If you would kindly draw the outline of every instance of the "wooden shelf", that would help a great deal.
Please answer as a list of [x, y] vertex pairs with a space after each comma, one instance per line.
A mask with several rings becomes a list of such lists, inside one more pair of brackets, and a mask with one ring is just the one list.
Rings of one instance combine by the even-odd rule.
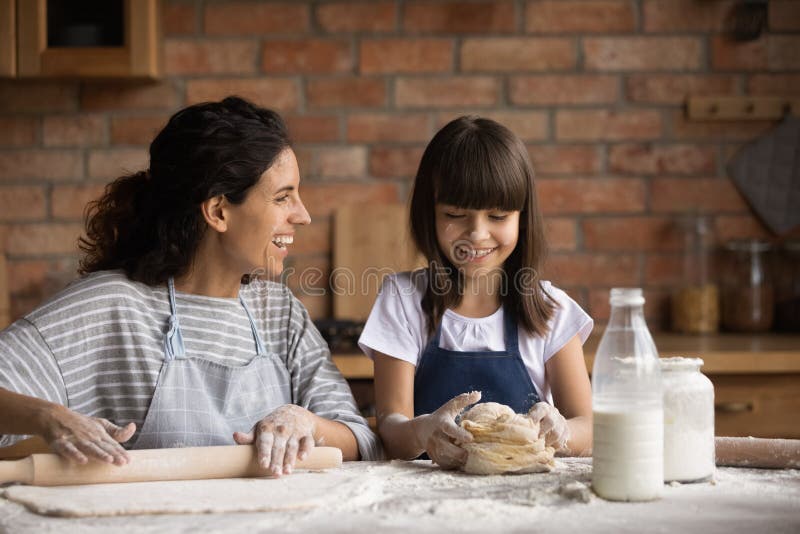
[[[760, 335], [724, 334], [709, 336], [691, 336], [675, 334], [656, 334], [654, 338], [661, 357], [685, 356], [702, 358], [705, 362], [702, 371], [706, 374], [747, 374], [800, 373], [800, 335]], [[370, 379], [373, 375], [372, 360], [360, 353], [340, 353], [332, 355], [334, 362], [345, 377], [351, 379]], [[600, 336], [591, 336], [584, 347], [587, 369], [591, 372], [594, 356]]]

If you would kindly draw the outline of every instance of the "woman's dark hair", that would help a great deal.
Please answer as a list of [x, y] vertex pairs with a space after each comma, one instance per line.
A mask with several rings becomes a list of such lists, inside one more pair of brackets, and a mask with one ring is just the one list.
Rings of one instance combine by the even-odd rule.
[[228, 97], [221, 101], [193, 105], [176, 112], [151, 143], [149, 169], [119, 178], [107, 185], [103, 197], [86, 206], [86, 236], [80, 237], [79, 246], [85, 254], [81, 261], [79, 272], [83, 274], [109, 269], [123, 269], [130, 279], [153, 285], [161, 284], [171, 276], [179, 276], [188, 272], [207, 226], [200, 210], [200, 203], [222, 194], [232, 204], [241, 204], [252, 187], [290, 144], [287, 129], [281, 117], [273, 111], [258, 107], [238, 97]]
[[546, 244], [535, 190], [533, 169], [525, 146], [510, 130], [490, 119], [466, 116], [451, 121], [434, 136], [423, 154], [415, 180], [410, 208], [411, 237], [428, 262], [428, 286], [422, 301], [422, 308], [426, 315], [429, 335], [435, 330], [445, 310], [460, 304], [463, 292], [463, 273], [450, 262], [439, 246], [436, 232], [435, 203], [443, 203], [466, 209], [496, 209], [506, 211], [520, 211], [519, 239], [515, 248], [505, 263], [501, 298], [506, 309], [515, 315], [527, 331], [542, 336], [548, 331], [547, 323], [554, 311], [555, 303], [541, 287], [540, 272], [546, 252]]

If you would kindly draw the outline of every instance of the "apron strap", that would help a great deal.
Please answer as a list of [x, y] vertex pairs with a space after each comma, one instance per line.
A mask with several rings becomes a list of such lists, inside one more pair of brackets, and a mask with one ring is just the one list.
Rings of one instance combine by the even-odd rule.
[[256, 348], [256, 356], [266, 356], [267, 354], [251, 313], [242, 296], [240, 291], [239, 300], [241, 304], [244, 309], [250, 323], [252, 334], [255, 342]]
[[507, 308], [503, 308], [504, 318], [504, 326], [505, 338], [506, 352], [516, 355], [520, 355], [518, 336], [518, 324], [515, 315], [509, 312]]
[[175, 298], [174, 281], [171, 276], [168, 280], [168, 290], [170, 305], [170, 314], [167, 332], [164, 339], [164, 356], [166, 361], [170, 361], [176, 358], [184, 358], [186, 353], [178, 318]]

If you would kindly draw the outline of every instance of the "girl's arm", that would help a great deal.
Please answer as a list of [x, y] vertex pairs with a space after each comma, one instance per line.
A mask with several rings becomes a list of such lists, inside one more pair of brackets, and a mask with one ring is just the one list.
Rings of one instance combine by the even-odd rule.
[[592, 414], [591, 385], [585, 364], [581, 340], [577, 334], [560, 350], [545, 363], [546, 376], [553, 396], [555, 406], [566, 419], [569, 430], [569, 437], [565, 449], [558, 453], [565, 456], [590, 456], [592, 451]]
[[418, 442], [413, 422], [414, 413], [413, 398], [415, 367], [410, 363], [378, 352], [374, 352], [374, 384], [378, 433], [382, 440], [387, 458], [412, 459], [424, 452], [424, 445]]

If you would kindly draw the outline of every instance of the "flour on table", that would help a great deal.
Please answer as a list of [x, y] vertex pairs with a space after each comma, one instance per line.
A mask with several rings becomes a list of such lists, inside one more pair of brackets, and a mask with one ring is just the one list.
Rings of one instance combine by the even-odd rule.
[[0, 490], [6, 499], [22, 504], [31, 511], [43, 515], [66, 517], [89, 517], [131, 515], [261, 512], [305, 510], [329, 503], [336, 490], [350, 478], [338, 472], [297, 472], [289, 476], [280, 478], [250, 478], [152, 482], [49, 487], [13, 486]]
[[554, 449], [545, 445], [545, 440], [539, 437], [539, 424], [521, 414], [517, 414], [509, 407], [498, 403], [489, 402], [476, 405], [463, 415], [459, 425], [472, 434], [474, 441], [460, 445], [468, 452], [468, 458], [462, 470], [468, 473], [485, 475], [507, 473], [526, 473], [549, 472], [555, 467]]

